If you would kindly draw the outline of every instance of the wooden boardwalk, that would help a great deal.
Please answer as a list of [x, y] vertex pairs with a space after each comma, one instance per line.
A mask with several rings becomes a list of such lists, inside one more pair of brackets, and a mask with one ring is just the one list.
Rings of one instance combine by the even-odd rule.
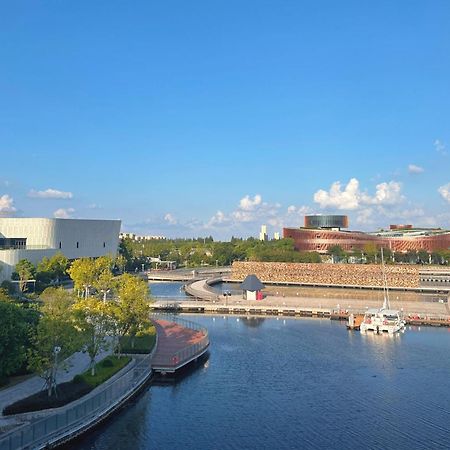
[[194, 328], [190, 326], [184, 326], [184, 324], [162, 319], [153, 319], [156, 328], [158, 339], [157, 348], [152, 360], [152, 367], [157, 372], [161, 372], [172, 373], [194, 360], [206, 352], [209, 346], [209, 341], [208, 334], [206, 330], [198, 326]]

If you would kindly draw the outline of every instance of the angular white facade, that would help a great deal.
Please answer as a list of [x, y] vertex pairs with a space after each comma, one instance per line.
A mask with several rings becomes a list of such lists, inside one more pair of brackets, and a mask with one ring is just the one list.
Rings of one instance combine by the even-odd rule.
[[84, 257], [97, 257], [109, 254], [115, 256], [118, 248], [121, 220], [101, 220], [30, 218], [0, 218], [0, 238], [26, 238], [26, 249], [0, 249], [0, 280], [9, 279], [17, 262], [23, 259], [28, 259], [35, 265], [45, 256], [49, 257], [58, 252], [63, 253], [69, 260]]

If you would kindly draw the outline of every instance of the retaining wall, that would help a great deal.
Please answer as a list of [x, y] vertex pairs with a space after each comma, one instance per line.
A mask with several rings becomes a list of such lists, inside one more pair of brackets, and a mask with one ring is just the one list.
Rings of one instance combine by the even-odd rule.
[[[357, 264], [293, 263], [251, 262], [233, 262], [231, 277], [233, 281], [242, 281], [247, 275], [254, 274], [263, 282], [295, 283], [300, 284], [325, 285], [348, 286], [360, 286], [383, 287], [383, 279], [381, 265], [371, 264]], [[385, 268], [388, 287], [407, 288], [420, 288], [419, 266], [403, 265], [386, 265]]]

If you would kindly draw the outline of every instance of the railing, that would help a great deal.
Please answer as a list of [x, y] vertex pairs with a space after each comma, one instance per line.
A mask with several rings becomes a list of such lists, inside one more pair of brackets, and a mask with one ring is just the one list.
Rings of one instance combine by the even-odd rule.
[[140, 387], [151, 374], [151, 360], [157, 345], [157, 342], [152, 352], [132, 367], [123, 375], [108, 384], [93, 394], [89, 394], [75, 402], [53, 410], [46, 417], [33, 421], [0, 436], [0, 450], [17, 450], [25, 448], [39, 448], [50, 442], [57, 440], [64, 436], [75, 433], [102, 417], [119, 404]]

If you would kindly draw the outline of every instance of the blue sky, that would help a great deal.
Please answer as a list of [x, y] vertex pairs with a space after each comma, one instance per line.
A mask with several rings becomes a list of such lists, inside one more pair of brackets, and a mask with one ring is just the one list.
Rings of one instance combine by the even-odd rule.
[[171, 236], [212, 235], [217, 238], [256, 235], [261, 224], [267, 223], [271, 232], [286, 226], [301, 226], [303, 213], [349, 213], [352, 229], [370, 230], [396, 222], [450, 228], [450, 133], [449, 124], [450, 88], [450, 3], [446, 1], [205, 1], [125, 2], [121, 1], [33, 2], [3, 2], [0, 28], [0, 215], [99, 218], [122, 218], [124, 231]]

